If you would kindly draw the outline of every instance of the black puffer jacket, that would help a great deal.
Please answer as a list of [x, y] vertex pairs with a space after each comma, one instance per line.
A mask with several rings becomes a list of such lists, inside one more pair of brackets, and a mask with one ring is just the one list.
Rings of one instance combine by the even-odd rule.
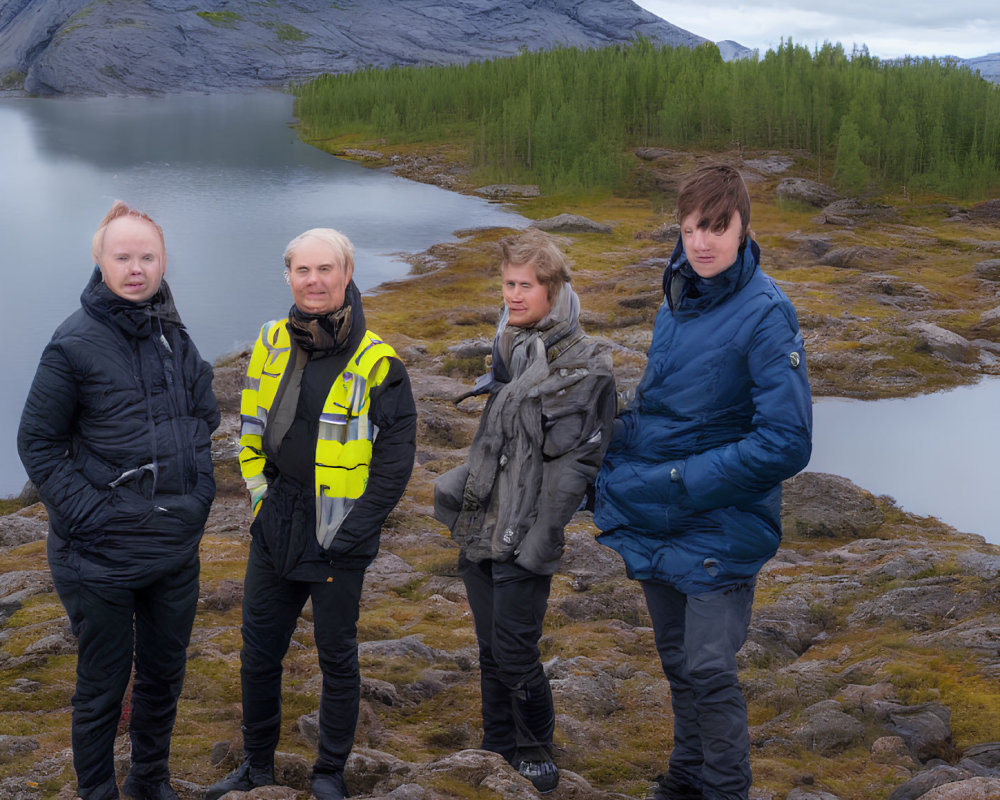
[[181, 323], [166, 282], [148, 303], [132, 303], [110, 292], [96, 268], [80, 299], [82, 307], [59, 326], [43, 353], [24, 408], [18, 433], [18, 451], [29, 476], [38, 489], [50, 515], [50, 557], [93, 579], [133, 582], [152, 572], [161, 573], [189, 560], [197, 549], [215, 490], [211, 453], [211, 434], [221, 419], [212, 387], [212, 367], [202, 359]]

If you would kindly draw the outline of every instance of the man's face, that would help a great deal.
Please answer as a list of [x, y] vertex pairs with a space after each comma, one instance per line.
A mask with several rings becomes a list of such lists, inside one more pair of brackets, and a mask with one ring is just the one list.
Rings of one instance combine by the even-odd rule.
[[548, 298], [548, 287], [539, 283], [533, 262], [526, 264], [507, 264], [502, 269], [503, 298], [508, 310], [508, 324], [518, 327], [527, 328], [539, 323], [551, 310], [551, 304]]
[[294, 302], [300, 311], [311, 314], [326, 314], [340, 309], [344, 304], [346, 288], [351, 278], [338, 255], [325, 243], [317, 239], [307, 238], [294, 249], [289, 266], [289, 281]]
[[697, 227], [702, 218], [702, 213], [699, 209], [681, 220], [681, 234], [684, 251], [691, 266], [698, 275], [704, 278], [709, 278], [721, 273], [733, 265], [736, 260], [742, 238], [742, 224], [739, 211], [734, 212], [725, 231], [717, 231]]
[[104, 282], [113, 293], [124, 299], [138, 303], [150, 299], [159, 289], [165, 270], [165, 254], [161, 238], [155, 226], [140, 218], [125, 216], [111, 221], [105, 230], [98, 261]]

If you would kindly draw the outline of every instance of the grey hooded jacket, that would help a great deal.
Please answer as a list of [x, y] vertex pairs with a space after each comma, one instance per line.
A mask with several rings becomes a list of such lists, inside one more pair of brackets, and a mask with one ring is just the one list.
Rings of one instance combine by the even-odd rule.
[[540, 337], [531, 345], [539, 350], [522, 375], [492, 388], [466, 463], [440, 476], [435, 483], [435, 517], [447, 525], [469, 561], [511, 561], [536, 574], [553, 574], [558, 567], [564, 545], [564, 530], [595, 478], [610, 436], [616, 405], [615, 386], [608, 346], [584, 335], [578, 328], [543, 353]]

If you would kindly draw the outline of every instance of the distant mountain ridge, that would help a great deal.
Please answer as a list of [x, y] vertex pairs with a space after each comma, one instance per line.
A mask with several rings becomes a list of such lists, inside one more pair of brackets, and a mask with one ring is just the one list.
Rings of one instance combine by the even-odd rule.
[[185, 0], [9, 0], [0, 10], [0, 85], [40, 94], [123, 94], [193, 90], [208, 91], [281, 85], [329, 72], [344, 72], [372, 66], [461, 63], [561, 45], [595, 46], [632, 41], [637, 35], [674, 46], [694, 46], [706, 40], [659, 18], [628, 0], [309, 0], [229, 0], [215, 12]]
[[[0, 9], [0, 89], [22, 89], [35, 94], [125, 94], [185, 91], [215, 91], [286, 85], [328, 72], [339, 73], [374, 66], [462, 63], [558, 46], [597, 46], [628, 42], [639, 36], [671, 46], [695, 46], [708, 40], [665, 21], [628, 0], [290, 0], [229, 0], [211, 11], [185, 0], [8, 0]], [[1000, 52], [957, 62], [980, 71], [984, 78], [1000, 83]], [[732, 40], [716, 42], [725, 60], [760, 57], [758, 52]]]

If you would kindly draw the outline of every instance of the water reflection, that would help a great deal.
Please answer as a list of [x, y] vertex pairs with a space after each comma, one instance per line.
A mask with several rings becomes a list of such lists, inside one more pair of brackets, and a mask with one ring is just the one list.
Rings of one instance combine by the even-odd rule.
[[990, 377], [975, 385], [913, 398], [870, 402], [822, 397], [814, 404], [814, 448], [808, 470], [843, 475], [873, 493], [890, 495], [907, 511], [926, 516], [934, 516], [962, 531], [980, 534], [990, 541], [1000, 544], [1000, 488], [998, 484], [997, 458], [1000, 453], [1000, 379]]
[[20, 412], [39, 354], [57, 324], [75, 309], [90, 271], [89, 242], [98, 221], [114, 199], [124, 200], [149, 212], [164, 227], [168, 256], [166, 273], [187, 326], [206, 357], [215, 358], [251, 341], [262, 321], [285, 315], [291, 301], [282, 277], [282, 247], [295, 235], [312, 226], [333, 226], [345, 232], [357, 247], [355, 279], [363, 291], [406, 273], [398, 253], [418, 252], [464, 228], [501, 225], [523, 227], [528, 221], [495, 205], [336, 159], [298, 141], [290, 128], [292, 99], [285, 94], [264, 92], [245, 95], [177, 95], [160, 98], [0, 99], [0, 241], [3, 245], [5, 289], [0, 295], [0, 314], [18, 346], [5, 349], [3, 393], [0, 397], [0, 496], [19, 491], [25, 478], [16, 456], [14, 440]]

